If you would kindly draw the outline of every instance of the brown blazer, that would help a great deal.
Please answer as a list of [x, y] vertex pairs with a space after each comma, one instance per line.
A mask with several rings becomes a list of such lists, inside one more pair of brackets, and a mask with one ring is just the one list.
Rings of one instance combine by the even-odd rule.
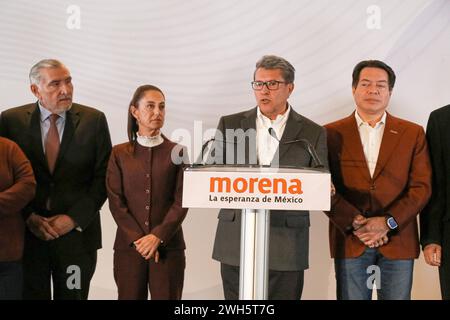
[[175, 146], [180, 147], [164, 137], [164, 142], [160, 145], [149, 149], [136, 144], [125, 143], [114, 146], [109, 162], [106, 181], [110, 210], [118, 226], [114, 246], [114, 250], [129, 250], [132, 243], [145, 235], [152, 233], [163, 241], [161, 249], [174, 250], [184, 250], [185, 246], [181, 224], [186, 215], [187, 211], [182, 205], [183, 165], [174, 164], [171, 159], [171, 151]]
[[0, 137], [0, 262], [15, 261], [22, 259], [24, 243], [24, 220], [21, 214], [21, 210], [34, 198], [36, 184], [31, 165], [29, 161], [21, 150], [18, 145], [10, 140]]
[[391, 214], [399, 224], [398, 232], [390, 236], [389, 243], [379, 248], [379, 252], [389, 259], [410, 259], [419, 257], [419, 246], [417, 222], [416, 216], [426, 204], [431, 194], [431, 167], [424, 130], [421, 126], [392, 116], [387, 114], [385, 127], [375, 171], [371, 179], [364, 154], [354, 114], [348, 117], [326, 125], [328, 140], [329, 162], [332, 179], [337, 191], [332, 200], [331, 210], [328, 214], [331, 220], [329, 229], [331, 257], [336, 258], [350, 258], [359, 256], [365, 251], [365, 246], [351, 231], [352, 220], [356, 215], [361, 214], [368, 216], [382, 216], [386, 214]]

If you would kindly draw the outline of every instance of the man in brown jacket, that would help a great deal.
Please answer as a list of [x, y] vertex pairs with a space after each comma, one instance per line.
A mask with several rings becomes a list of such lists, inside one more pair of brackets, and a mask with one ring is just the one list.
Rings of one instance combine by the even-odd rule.
[[370, 60], [358, 63], [353, 72], [353, 94], [357, 111], [345, 118], [327, 125], [328, 143], [330, 169], [336, 189], [330, 212], [330, 243], [331, 255], [335, 260], [338, 299], [371, 299], [373, 282], [375, 282], [379, 299], [410, 299], [414, 259], [419, 256], [419, 243], [416, 217], [426, 204], [431, 194], [431, 168], [424, 131], [421, 126], [392, 116], [386, 112], [395, 82], [395, 72], [382, 61]]
[[25, 223], [20, 211], [34, 198], [36, 184], [31, 165], [29, 161], [19, 147], [15, 143], [10, 140], [0, 137], [0, 300], [21, 299], [22, 295], [22, 266], [21, 262], [24, 244], [24, 237]]

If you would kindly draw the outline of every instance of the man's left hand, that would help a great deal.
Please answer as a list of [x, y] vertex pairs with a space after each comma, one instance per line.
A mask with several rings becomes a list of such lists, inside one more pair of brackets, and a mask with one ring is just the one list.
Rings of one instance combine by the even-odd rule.
[[48, 222], [59, 235], [60, 236], [62, 236], [66, 234], [72, 230], [76, 227], [76, 224], [72, 218], [67, 215], [63, 214], [59, 214], [48, 218]]

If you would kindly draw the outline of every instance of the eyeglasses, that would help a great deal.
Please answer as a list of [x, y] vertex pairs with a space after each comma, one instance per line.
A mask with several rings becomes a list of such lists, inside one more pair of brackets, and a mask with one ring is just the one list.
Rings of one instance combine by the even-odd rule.
[[270, 90], [276, 90], [279, 88], [279, 84], [282, 83], [286, 83], [286, 82], [274, 80], [269, 80], [271, 81], [264, 81], [266, 82], [260, 81], [253, 81], [251, 82], [253, 90], [259, 91], [263, 89], [264, 85]]

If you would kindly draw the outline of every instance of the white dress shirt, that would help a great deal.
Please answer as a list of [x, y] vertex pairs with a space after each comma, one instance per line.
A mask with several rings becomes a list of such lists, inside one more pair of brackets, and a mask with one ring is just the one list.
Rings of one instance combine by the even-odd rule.
[[256, 129], [257, 148], [258, 163], [261, 165], [270, 165], [272, 161], [279, 144], [279, 141], [269, 134], [269, 128], [272, 128], [278, 140], [280, 140], [284, 132], [291, 107], [288, 104], [288, 108], [284, 114], [277, 116], [275, 120], [272, 120], [262, 114], [259, 107], [257, 108]]
[[372, 178], [376, 167], [376, 166], [380, 148], [383, 135], [385, 127], [386, 117], [386, 111], [380, 120], [372, 128], [366, 121], [365, 123], [356, 111], [355, 116], [360, 137], [365, 157], [370, 173]]

